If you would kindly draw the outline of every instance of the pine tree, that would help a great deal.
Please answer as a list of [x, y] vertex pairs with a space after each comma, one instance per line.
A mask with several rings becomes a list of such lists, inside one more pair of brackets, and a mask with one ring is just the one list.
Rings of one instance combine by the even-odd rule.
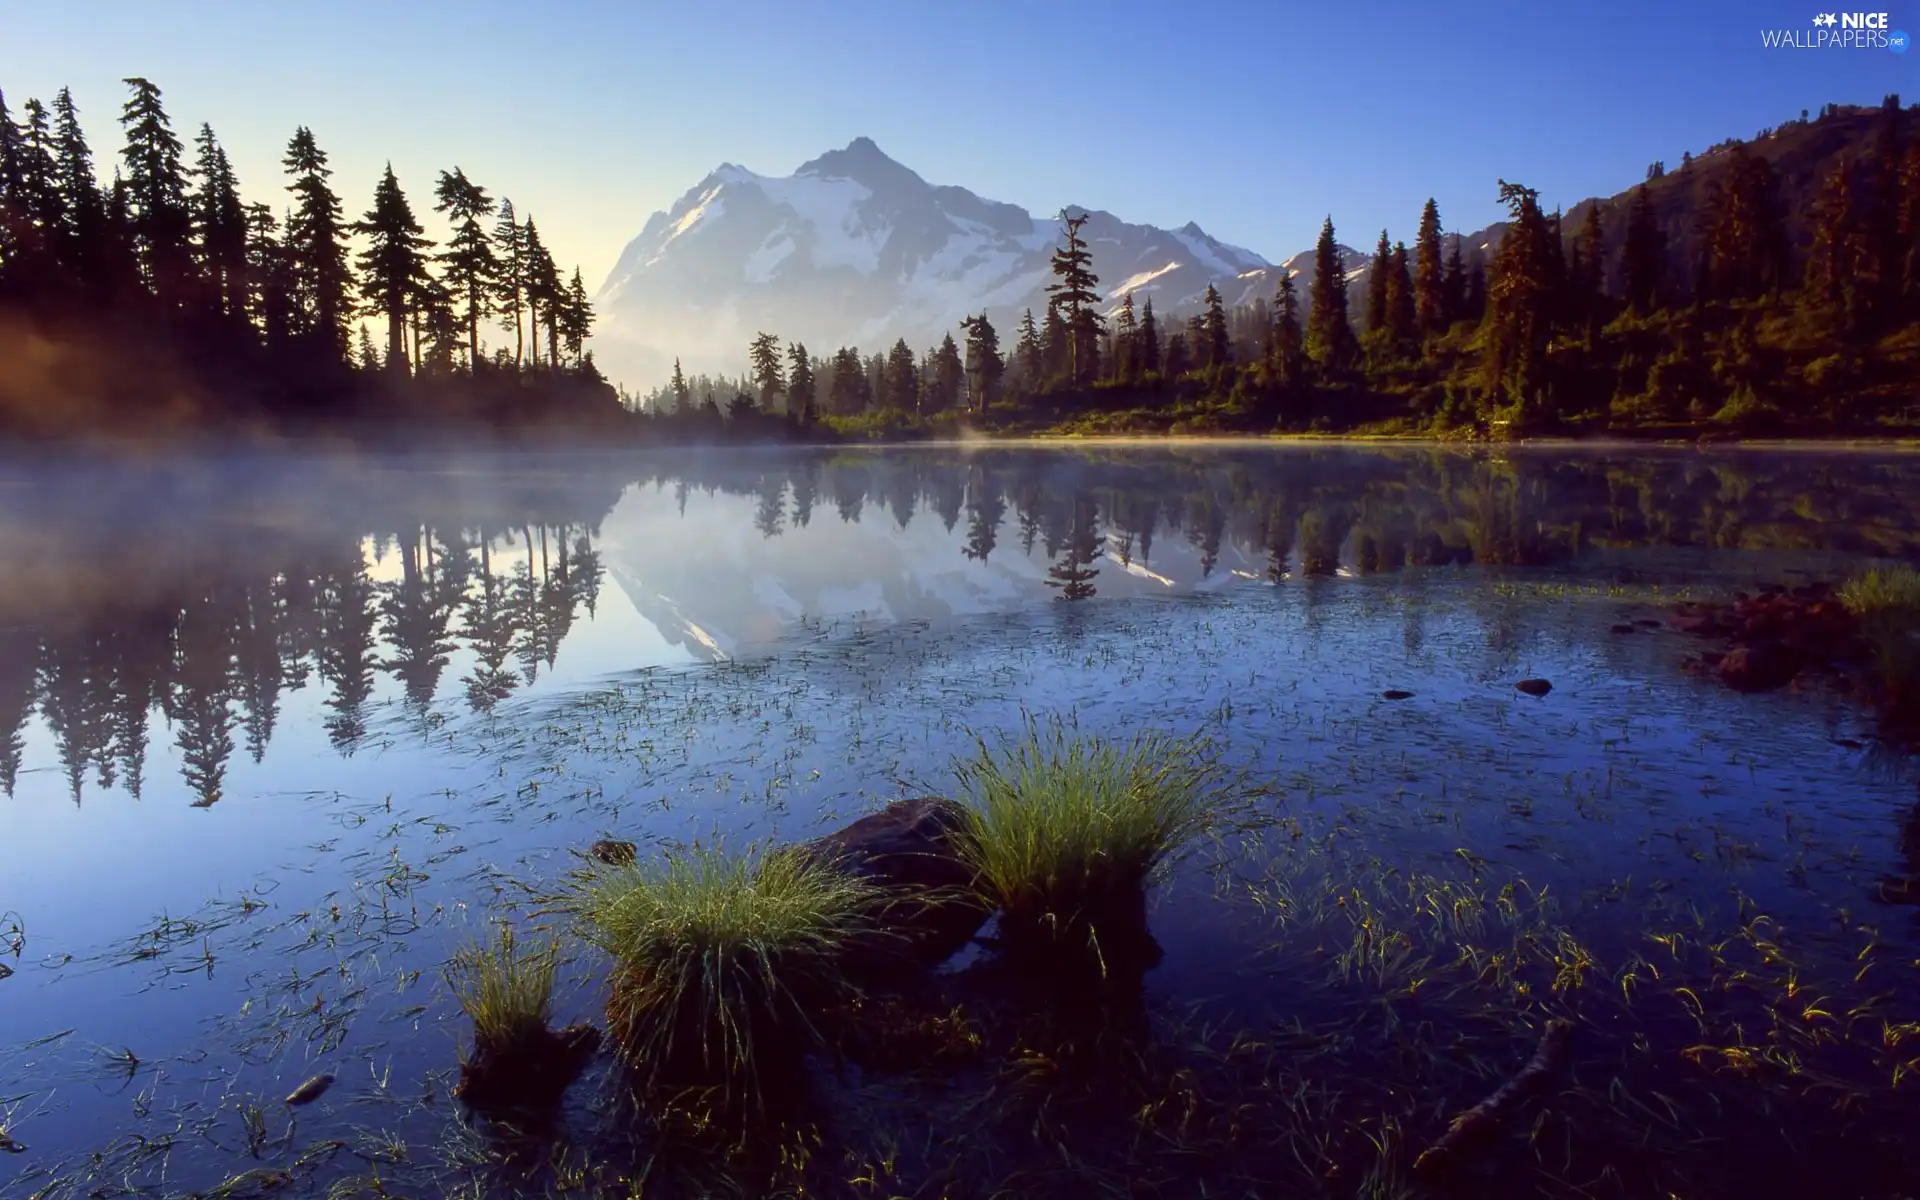
[[108, 268], [106, 200], [95, 173], [92, 155], [79, 120], [77, 107], [68, 89], [62, 88], [54, 104], [54, 150], [57, 161], [57, 188], [63, 220], [61, 244], [57, 252], [62, 264], [97, 305], [109, 302], [121, 282], [112, 278]]
[[418, 359], [420, 369], [431, 376], [444, 377], [453, 374], [461, 351], [469, 349], [468, 330], [460, 319], [453, 290], [445, 283], [429, 275], [415, 300], [420, 317], [420, 335], [424, 345]]
[[1063, 216], [1066, 242], [1052, 255], [1051, 268], [1057, 280], [1046, 288], [1051, 298], [1050, 317], [1057, 311], [1066, 328], [1066, 369], [1070, 385], [1077, 388], [1089, 383], [1097, 369], [1098, 316], [1093, 307], [1102, 298], [1093, 290], [1099, 279], [1091, 272], [1091, 253], [1078, 233], [1089, 217], [1084, 213], [1078, 216]]
[[1057, 305], [1050, 303], [1047, 307], [1040, 334], [1042, 349], [1041, 358], [1043, 379], [1049, 384], [1068, 373], [1070, 366], [1070, 353], [1065, 323], [1062, 319]]
[[148, 289], [166, 307], [180, 307], [194, 290], [190, 239], [191, 221], [181, 158], [183, 147], [163, 109], [160, 90], [144, 78], [132, 77], [122, 80], [134, 91], [122, 111], [121, 123], [128, 137], [123, 155], [134, 243]]
[[438, 257], [452, 290], [459, 296], [462, 305], [461, 318], [466, 331], [466, 361], [470, 372], [481, 362], [478, 331], [481, 322], [491, 313], [498, 269], [491, 240], [479, 221], [495, 209], [487, 191], [467, 178], [457, 165], [452, 172], [441, 171], [436, 187], [436, 211], [446, 214], [454, 234]]
[[898, 412], [905, 413], [916, 411], [919, 387], [918, 363], [908, 343], [902, 338], [895, 343], [886, 358], [882, 391], [882, 407]]
[[1705, 210], [1708, 299], [1750, 300], [1777, 290], [1781, 284], [1785, 257], [1784, 228], [1776, 206], [1774, 173], [1764, 157], [1750, 153], [1743, 143], [1737, 143], [1726, 152], [1722, 186], [1714, 202]]
[[1330, 216], [1324, 222], [1315, 250], [1315, 276], [1310, 287], [1310, 302], [1306, 335], [1306, 350], [1310, 359], [1325, 372], [1341, 373], [1352, 363], [1355, 338], [1349, 321], [1345, 269], [1341, 252], [1335, 239], [1334, 228]]
[[1660, 307], [1665, 290], [1667, 245], [1665, 236], [1659, 228], [1648, 190], [1644, 185], [1637, 187], [1629, 209], [1622, 253], [1623, 290], [1625, 303], [1642, 315]]
[[1392, 250], [1387, 230], [1382, 229], [1369, 271], [1366, 318], [1366, 331], [1370, 333], [1385, 329], [1389, 323], [1388, 306], [1388, 274]]
[[590, 297], [586, 291], [580, 270], [577, 266], [565, 289], [560, 306], [560, 330], [562, 341], [568, 354], [577, 364], [586, 365], [585, 342], [591, 334], [595, 316]]
[[21, 259], [28, 234], [29, 221], [22, 204], [22, 141], [20, 131], [14, 124], [4, 96], [4, 91], [0, 89], [0, 298], [17, 289], [25, 293], [28, 284], [17, 277], [22, 268]]
[[346, 360], [352, 282], [340, 202], [327, 181], [332, 173], [310, 130], [302, 125], [291, 140], [283, 163], [293, 180], [288, 189], [296, 196], [296, 207], [286, 226], [285, 247], [292, 269], [296, 331], [336, 360]]
[[683, 414], [691, 409], [691, 391], [683, 372], [680, 361], [677, 357], [674, 364], [670, 387], [674, 400], [674, 413]]
[[196, 140], [197, 157], [195, 173], [199, 183], [191, 202], [199, 271], [208, 286], [208, 296], [213, 311], [230, 318], [244, 318], [247, 312], [247, 216], [230, 163], [209, 125], [203, 124]]
[[1037, 390], [1042, 376], [1044, 347], [1030, 307], [1024, 311], [1018, 327], [1013, 358], [1023, 388], [1030, 392]]
[[784, 391], [786, 385], [779, 337], [762, 331], [752, 341], [749, 348], [749, 363], [759, 390], [759, 404], [763, 410], [772, 411], [774, 398]]
[[279, 225], [269, 205], [255, 203], [246, 208], [247, 255], [246, 280], [247, 309], [252, 314], [269, 351], [277, 355], [284, 352], [292, 338], [294, 327], [294, 285], [290, 262], [279, 237]]
[[1552, 315], [1557, 308], [1555, 289], [1559, 244], [1552, 224], [1539, 208], [1537, 191], [1500, 180], [1500, 200], [1510, 208], [1510, 226], [1497, 251], [1489, 277], [1487, 301], [1488, 340], [1483, 367], [1487, 387], [1515, 409], [1524, 423], [1553, 416], [1547, 383], [1547, 349], [1552, 333]]
[[527, 251], [525, 229], [518, 221], [511, 199], [501, 198], [492, 240], [496, 260], [494, 277], [496, 310], [514, 333], [515, 342], [513, 362], [516, 368], [522, 363], [525, 353], [522, 319], [525, 310], [527, 275]]
[[786, 384], [789, 411], [802, 426], [812, 425], [815, 419], [816, 387], [812, 362], [803, 344], [795, 341], [788, 348], [788, 368]]
[[1273, 366], [1283, 384], [1290, 387], [1299, 383], [1304, 373], [1304, 337], [1300, 320], [1298, 299], [1293, 286], [1291, 275], [1284, 266], [1280, 270], [1280, 276], [1272, 309], [1274, 331], [1270, 342], [1273, 352]]
[[371, 244], [358, 258], [367, 314], [385, 317], [387, 325], [385, 360], [390, 371], [405, 372], [409, 360], [406, 337], [410, 307], [424, 285], [429, 242], [389, 164], [377, 186], [373, 206], [352, 230], [368, 238]]
[[1137, 358], [1138, 368], [1143, 375], [1155, 375], [1161, 370], [1161, 354], [1159, 328], [1153, 310], [1152, 300], [1149, 295], [1145, 303], [1141, 320]]
[[1444, 267], [1441, 249], [1441, 224], [1435, 200], [1430, 197], [1423, 208], [1416, 237], [1413, 287], [1416, 321], [1421, 337], [1431, 337], [1444, 332], [1447, 323]]
[[984, 411], [998, 385], [1004, 369], [999, 347], [998, 333], [986, 315], [964, 318], [960, 325], [966, 331], [965, 366], [968, 384], [969, 410]]
[[1467, 273], [1463, 261], [1462, 240], [1457, 234], [1449, 246], [1443, 278], [1442, 331], [1466, 316], [1466, 293]]
[[857, 349], [843, 347], [835, 354], [833, 376], [827, 400], [834, 413], [844, 416], [856, 416], [867, 411], [871, 407], [874, 393], [866, 366]]
[[549, 369], [557, 366], [559, 334], [558, 329], [558, 308], [564, 298], [556, 264], [540, 239], [533, 217], [529, 216], [523, 225], [524, 239], [524, 288], [532, 350], [529, 360], [532, 365], [539, 365], [538, 348], [540, 327], [543, 322], [547, 329]]
[[1115, 379], [1130, 382], [1138, 372], [1138, 350], [1139, 328], [1133, 302], [1133, 294], [1130, 290], [1124, 295], [1116, 320], [1114, 339], [1114, 351], [1111, 362], [1112, 374]]
[[1190, 371], [1193, 366], [1186, 335], [1176, 331], [1168, 338], [1164, 354], [1164, 376], [1169, 379], [1179, 379]]
[[1871, 303], [1872, 277], [1865, 268], [1869, 253], [1869, 233], [1862, 218], [1852, 169], [1843, 160], [1832, 167], [1815, 202], [1813, 216], [1813, 239], [1806, 265], [1804, 292], [1816, 307], [1835, 313], [1849, 333], [1863, 332]]
[[36, 99], [29, 99], [24, 106], [25, 125], [17, 128], [6, 119], [7, 135], [11, 146], [7, 171], [11, 179], [4, 201], [5, 228], [0, 234], [6, 241], [7, 269], [10, 285], [24, 296], [44, 298], [57, 282], [56, 260], [60, 257], [65, 214], [57, 179], [55, 142], [45, 107]]
[[1403, 243], [1395, 243], [1391, 254], [1387, 276], [1386, 303], [1388, 326], [1391, 338], [1396, 345], [1406, 345], [1412, 343], [1417, 333], [1417, 311], [1407, 248]]
[[1209, 284], [1203, 298], [1201, 353], [1206, 367], [1210, 369], [1223, 369], [1231, 365], [1232, 357], [1228, 326], [1221, 298], [1213, 285]]
[[966, 370], [957, 344], [949, 333], [944, 335], [941, 343], [931, 356], [921, 411], [935, 414], [950, 411], [957, 405], [966, 380]]
[[357, 350], [355, 356], [356, 364], [360, 369], [370, 372], [378, 370], [383, 366], [379, 353], [365, 326], [359, 326], [357, 333]]

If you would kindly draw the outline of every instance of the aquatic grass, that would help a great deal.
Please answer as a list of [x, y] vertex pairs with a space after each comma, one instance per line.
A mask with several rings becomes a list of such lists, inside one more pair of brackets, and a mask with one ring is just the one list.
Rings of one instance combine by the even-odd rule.
[[1217, 770], [1201, 741], [1144, 733], [1127, 743], [1100, 736], [1077, 737], [1057, 718], [1042, 724], [1029, 717], [1021, 737], [998, 751], [981, 742], [978, 756], [955, 767], [965, 798], [968, 836], [959, 843], [985, 895], [1001, 907], [1001, 934], [1019, 949], [1021, 942], [1091, 950], [1104, 968], [1107, 949], [1100, 945], [1102, 928], [1144, 937], [1144, 891], [1157, 872], [1205, 830], [1223, 796]]
[[808, 1013], [854, 994], [839, 965], [853, 941], [881, 933], [876, 920], [888, 896], [878, 885], [789, 848], [734, 854], [699, 844], [666, 852], [658, 860], [582, 871], [561, 903], [581, 924], [583, 935], [616, 961], [607, 1013], [611, 1037], [647, 1084], [687, 1078], [720, 1083], [730, 1099], [738, 1086], [756, 1104], [762, 1094], [761, 1066], [771, 1059], [792, 1060], [821, 1037]]
[[1920, 570], [1902, 564], [1889, 567], [1875, 567], [1844, 582], [1838, 592], [1842, 601], [1861, 621], [1872, 621], [1886, 616], [1907, 623], [1920, 622]]
[[501, 925], [493, 938], [457, 949], [445, 970], [446, 982], [463, 1010], [473, 1023], [476, 1047], [482, 1054], [533, 1045], [547, 1033], [560, 950], [559, 940], [551, 938], [529, 948], [518, 943], [511, 925]]
[[1843, 603], [1855, 615], [1874, 657], [1875, 666], [1892, 716], [1902, 724], [1914, 724], [1920, 704], [1920, 570], [1904, 564], [1890, 567], [1876, 567], [1845, 582], [1839, 592]]

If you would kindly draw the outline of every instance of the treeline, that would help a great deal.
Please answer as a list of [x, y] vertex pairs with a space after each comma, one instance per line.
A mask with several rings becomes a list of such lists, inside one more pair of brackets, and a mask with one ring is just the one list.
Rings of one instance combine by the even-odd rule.
[[[1330, 216], [1322, 226], [1304, 289], [1282, 271], [1272, 300], [1229, 308], [1210, 286], [1195, 311], [1171, 318], [1146, 297], [1102, 298], [1078, 217], [1067, 219], [1045, 311], [1024, 313], [1007, 346], [983, 314], [918, 354], [903, 340], [881, 355], [844, 347], [825, 359], [763, 332], [750, 347], [750, 375], [709, 407], [711, 422], [775, 411], [803, 424], [818, 416], [844, 432], [880, 433], [970, 425], [1010, 431], [1419, 430], [1483, 435], [1723, 429], [1736, 433], [1866, 431], [1920, 425], [1911, 382], [1920, 375], [1920, 131], [1894, 95], [1876, 111], [1835, 107], [1767, 131], [1756, 145], [1731, 140], [1670, 173], [1659, 163], [1627, 198], [1584, 204], [1578, 221], [1546, 210], [1536, 189], [1501, 180], [1498, 195], [1510, 214], [1485, 255], [1444, 230], [1435, 201], [1425, 203], [1411, 247], [1381, 231], [1358, 312], [1350, 311], [1346, 263]], [[674, 381], [647, 399], [653, 412], [700, 414], [706, 399], [675, 367]], [[1811, 158], [1816, 179], [1788, 194], [1775, 159]]]
[[[373, 188], [365, 214], [350, 219], [324, 150], [307, 127], [296, 129], [285, 150], [285, 217], [274, 203], [243, 200], [236, 172], [210, 125], [201, 125], [190, 150], [175, 131], [155, 84], [132, 77], [119, 120], [123, 142], [111, 183], [102, 183], [72, 94], [63, 87], [50, 107], [30, 98], [16, 118], [0, 92], [0, 347], [12, 347], [15, 369], [0, 373], [0, 420], [20, 431], [71, 432], [88, 423], [255, 417], [321, 421], [351, 416], [528, 419], [614, 410], [614, 398], [584, 347], [595, 319], [579, 271], [566, 277], [542, 242], [535, 220], [454, 168], [439, 173], [433, 207], [448, 223], [442, 239], [430, 239], [390, 165]], [[377, 343], [362, 320], [382, 329]]]

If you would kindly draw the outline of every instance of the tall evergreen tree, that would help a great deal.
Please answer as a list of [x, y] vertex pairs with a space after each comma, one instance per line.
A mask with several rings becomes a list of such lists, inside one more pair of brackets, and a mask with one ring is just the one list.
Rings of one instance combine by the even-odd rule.
[[1062, 319], [1057, 304], [1048, 303], [1040, 332], [1041, 350], [1041, 377], [1049, 384], [1069, 371], [1069, 349], [1065, 323]]
[[296, 196], [296, 206], [286, 226], [285, 247], [292, 270], [296, 332], [335, 360], [346, 361], [352, 280], [340, 201], [327, 181], [332, 173], [327, 158], [308, 127], [300, 126], [291, 140], [282, 163], [294, 180], [287, 188]]
[[965, 352], [965, 367], [968, 384], [969, 410], [983, 411], [997, 387], [1003, 371], [998, 334], [985, 313], [963, 319], [961, 326], [966, 333]]
[[1406, 345], [1414, 340], [1417, 330], [1417, 309], [1407, 247], [1402, 243], [1396, 243], [1389, 258], [1386, 293], [1387, 326], [1392, 340], [1396, 345]]
[[1032, 309], [1028, 308], [1024, 312], [1017, 330], [1014, 359], [1023, 386], [1029, 391], [1037, 389], [1043, 373], [1043, 343], [1034, 319]]
[[487, 191], [467, 178], [457, 165], [452, 172], [442, 171], [436, 185], [436, 211], [446, 214], [454, 234], [438, 257], [452, 290], [459, 296], [462, 305], [461, 316], [466, 333], [466, 359], [469, 371], [477, 369], [480, 360], [479, 325], [492, 311], [498, 265], [493, 252], [493, 242], [479, 222], [495, 210]]
[[762, 331], [753, 340], [749, 348], [749, 361], [754, 378], [758, 386], [760, 408], [771, 412], [774, 398], [784, 391], [786, 385], [780, 342], [777, 336]]
[[1305, 346], [1298, 301], [1290, 273], [1282, 266], [1272, 311], [1274, 330], [1270, 343], [1273, 353], [1272, 366], [1283, 384], [1291, 387], [1299, 383], [1304, 373]]
[[1428, 337], [1444, 332], [1446, 325], [1446, 304], [1441, 236], [1442, 229], [1436, 201], [1430, 197], [1424, 206], [1416, 235], [1413, 290], [1416, 321], [1420, 335]]
[[1547, 377], [1547, 350], [1552, 334], [1552, 315], [1557, 309], [1555, 290], [1559, 249], [1553, 225], [1539, 207], [1536, 190], [1500, 180], [1500, 198], [1510, 211], [1510, 225], [1496, 254], [1488, 279], [1487, 350], [1484, 362], [1485, 382], [1492, 392], [1514, 408], [1525, 422], [1553, 416]]
[[518, 222], [512, 200], [503, 197], [499, 205], [493, 236], [493, 251], [496, 257], [495, 284], [496, 310], [514, 333], [515, 343], [513, 361], [516, 367], [523, 361], [525, 350], [523, 316], [525, 312], [528, 264], [525, 228]]
[[7, 170], [11, 178], [4, 201], [5, 229], [0, 231], [5, 240], [10, 286], [21, 294], [42, 297], [57, 285], [56, 263], [63, 246], [64, 208], [58, 184], [54, 136], [45, 107], [36, 99], [29, 99], [23, 107], [25, 125], [17, 128], [7, 119], [7, 136], [11, 144]]
[[560, 308], [562, 342], [568, 354], [577, 363], [585, 364], [586, 359], [584, 345], [591, 332], [595, 317], [591, 300], [584, 285], [580, 270], [576, 267], [566, 287]]
[[1366, 329], [1369, 333], [1387, 328], [1388, 323], [1388, 291], [1392, 249], [1387, 230], [1382, 229], [1368, 274]]
[[1224, 368], [1231, 365], [1232, 357], [1228, 326], [1221, 298], [1213, 285], [1209, 284], [1203, 297], [1202, 326], [1203, 341], [1201, 353], [1208, 368]]
[[558, 322], [558, 309], [563, 300], [562, 287], [556, 265], [540, 238], [533, 219], [530, 215], [523, 224], [524, 240], [524, 288], [532, 350], [529, 361], [537, 366], [540, 327], [543, 323], [547, 329], [549, 369], [557, 365], [559, 335]]
[[675, 403], [674, 412], [681, 415], [690, 411], [692, 404], [691, 389], [683, 373], [680, 360], [676, 357], [670, 387]]
[[197, 157], [195, 174], [199, 182], [191, 201], [199, 273], [206, 286], [211, 310], [228, 318], [243, 318], [247, 312], [247, 216], [230, 163], [209, 125], [203, 124], [196, 140]]
[[387, 326], [385, 361], [389, 370], [405, 373], [409, 359], [406, 337], [411, 306], [425, 284], [427, 251], [431, 244], [420, 226], [389, 162], [376, 188], [373, 206], [352, 229], [370, 240], [370, 246], [359, 256], [362, 288], [370, 315], [384, 316]]
[[795, 342], [788, 347], [788, 367], [786, 385], [789, 412], [803, 425], [811, 425], [815, 419], [816, 387], [812, 362], [803, 343]]
[[283, 354], [291, 340], [295, 327], [295, 287], [290, 261], [279, 236], [279, 225], [269, 205], [255, 203], [246, 208], [247, 236], [247, 305], [270, 353]]
[[1340, 373], [1352, 363], [1355, 340], [1348, 316], [1347, 284], [1343, 257], [1336, 240], [1330, 215], [1324, 222], [1315, 250], [1315, 275], [1310, 288], [1310, 302], [1305, 342], [1308, 356], [1323, 372]]
[[1816, 307], [1835, 313], [1848, 333], [1864, 332], [1871, 306], [1874, 279], [1868, 264], [1870, 256], [1870, 231], [1862, 216], [1853, 170], [1841, 160], [1830, 169], [1814, 205], [1812, 243], [1807, 260], [1804, 285], [1807, 297]]
[[[18, 272], [29, 223], [22, 201], [21, 135], [13, 121], [4, 96], [4, 90], [0, 88], [0, 297], [16, 287], [24, 290], [25, 283], [9, 279], [10, 273]], [[9, 778], [6, 790], [12, 790]]]
[[897, 412], [913, 412], [917, 407], [919, 387], [918, 363], [908, 343], [902, 338], [895, 343], [886, 357], [882, 391], [882, 406]]
[[1149, 295], [1144, 305], [1138, 342], [1137, 365], [1140, 372], [1147, 375], [1157, 374], [1161, 368], [1161, 353], [1159, 329], [1153, 310], [1152, 299]]
[[1133, 302], [1133, 294], [1130, 290], [1124, 295], [1116, 319], [1111, 367], [1113, 378], [1125, 381], [1133, 380], [1138, 371], [1138, 348], [1139, 330], [1138, 321]]
[[1775, 197], [1776, 182], [1773, 170], [1764, 157], [1750, 153], [1744, 143], [1735, 143], [1726, 153], [1722, 175], [1724, 182], [1716, 201], [1707, 212], [1706, 258], [1709, 299], [1750, 300], [1777, 290], [1783, 282], [1786, 254], [1785, 232]]
[[181, 159], [183, 147], [163, 109], [160, 89], [141, 77], [124, 79], [133, 93], [123, 108], [121, 121], [127, 140], [123, 152], [133, 237], [147, 288], [166, 307], [183, 305], [194, 289], [190, 239], [191, 220]]
[[57, 162], [57, 187], [63, 219], [63, 243], [58, 253], [62, 263], [96, 304], [110, 301], [120, 282], [112, 278], [109, 268], [106, 198], [98, 182], [91, 152], [80, 123], [78, 110], [69, 90], [63, 87], [55, 99], [54, 145]]
[[1660, 306], [1665, 292], [1667, 244], [1665, 236], [1659, 227], [1648, 189], [1643, 184], [1636, 188], [1629, 210], [1622, 251], [1623, 293], [1626, 304], [1641, 314], [1652, 312]]
[[1063, 216], [1066, 243], [1055, 251], [1050, 264], [1057, 281], [1046, 286], [1051, 299], [1050, 316], [1057, 311], [1066, 329], [1066, 370], [1070, 386], [1081, 387], [1088, 383], [1097, 367], [1098, 316], [1094, 308], [1102, 298], [1093, 290], [1099, 279], [1091, 270], [1091, 255], [1079, 232], [1089, 218], [1085, 213], [1078, 216]]

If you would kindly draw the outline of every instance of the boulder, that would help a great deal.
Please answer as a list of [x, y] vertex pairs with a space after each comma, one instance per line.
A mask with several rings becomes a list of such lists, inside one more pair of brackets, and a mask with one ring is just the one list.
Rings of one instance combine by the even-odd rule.
[[850, 949], [849, 965], [856, 969], [881, 970], [938, 964], [959, 950], [979, 929], [991, 910], [975, 888], [975, 874], [961, 853], [961, 839], [967, 837], [965, 810], [956, 802], [940, 797], [922, 797], [895, 802], [803, 847], [805, 855], [863, 876], [883, 886], [892, 896], [883, 917], [884, 930]]
[[1726, 654], [1717, 667], [1721, 678], [1728, 686], [1741, 691], [1759, 691], [1775, 689], [1791, 682], [1798, 673], [1801, 665], [1798, 656], [1779, 643], [1764, 642], [1754, 645], [1737, 647]]

